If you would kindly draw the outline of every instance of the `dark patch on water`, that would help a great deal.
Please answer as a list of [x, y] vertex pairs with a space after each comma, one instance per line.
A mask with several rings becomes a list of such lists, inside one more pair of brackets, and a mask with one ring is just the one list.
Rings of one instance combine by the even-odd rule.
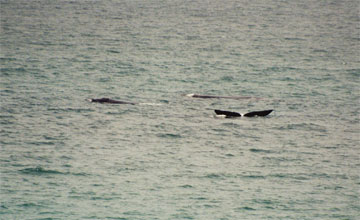
[[28, 168], [20, 170], [21, 173], [28, 174], [36, 175], [51, 174], [65, 174], [59, 171], [53, 170], [48, 170], [41, 167], [37, 167], [35, 168]]
[[267, 153], [265, 154], [276, 153], [274, 151], [262, 149], [255, 149], [253, 148], [249, 150], [250, 152], [259, 153]]
[[223, 78], [222, 76], [220, 80], [223, 81], [231, 82], [235, 80], [235, 78], [231, 76], [224, 76]]
[[27, 142], [27, 144], [39, 146], [44, 145], [55, 145], [55, 142], [49, 141], [34, 141], [30, 142]]
[[39, 166], [40, 167], [30, 168], [25, 168], [18, 171], [24, 174], [33, 175], [66, 175], [83, 176], [88, 176], [89, 174], [82, 172], [77, 173], [65, 172], [61, 172], [56, 170], [46, 169]]
[[179, 187], [184, 188], [193, 188], [193, 186], [191, 185], [185, 184], [187, 185], [182, 185]]
[[122, 52], [115, 50], [107, 50], [107, 52], [112, 53], [118, 54]]
[[[0, 209], [10, 209], [8, 207], [4, 205], [0, 205]], [[1, 213], [1, 212], [0, 211], [0, 213]]]

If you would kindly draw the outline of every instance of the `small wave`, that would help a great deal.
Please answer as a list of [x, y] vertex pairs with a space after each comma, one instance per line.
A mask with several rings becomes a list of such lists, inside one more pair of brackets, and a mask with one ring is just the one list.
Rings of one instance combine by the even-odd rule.
[[16, 58], [4, 57], [0, 57], [0, 61], [16, 61]]
[[27, 142], [27, 144], [39, 146], [44, 145], [55, 145], [55, 142], [51, 141], [30, 141], [32, 142]]
[[246, 206], [242, 207], [237, 209], [240, 210], [251, 211], [255, 211], [256, 209]]
[[89, 174], [87, 173], [81, 172], [79, 173], [71, 173], [72, 175], [77, 176], [89, 176]]
[[294, 38], [290, 37], [286, 37], [285, 40], [294, 41], [303, 41], [306, 39], [300, 38], [292, 37]]
[[78, 113], [87, 112], [91, 112], [95, 111], [93, 109], [83, 108], [48, 108], [48, 111], [52, 111], [56, 113], [61, 112], [74, 112]]
[[349, 69], [345, 71], [350, 75], [357, 77], [359, 77], [360, 75], [360, 69]]
[[242, 175], [243, 178], [254, 179], [265, 179], [265, 176], [261, 175]]
[[178, 134], [164, 133], [166, 134], [158, 134], [157, 136], [161, 138], [168, 138], [172, 139], [177, 138], [181, 138], [182, 136]]
[[268, 176], [272, 178], [287, 179], [292, 179], [302, 181], [306, 180], [310, 180], [309, 175], [305, 174], [296, 174], [280, 173], [275, 173], [277, 174], [272, 174]]
[[120, 53], [120, 51], [114, 50], [107, 50], [107, 52], [112, 53], [116, 53], [116, 54]]
[[0, 68], [0, 72], [26, 72], [26, 69], [21, 67], [17, 68], [13, 67], [15, 68]]
[[287, 124], [289, 125], [279, 127], [279, 130], [299, 130], [312, 131], [325, 132], [327, 131], [325, 126], [318, 125], [313, 123], [296, 123], [292, 124]]
[[139, 103], [139, 105], [143, 105], [154, 106], [161, 106], [164, 104], [156, 103]]
[[223, 177], [223, 175], [214, 173], [212, 173], [205, 176], [207, 178], [214, 179], [218, 179]]
[[252, 200], [256, 203], [261, 204], [271, 205], [276, 203], [276, 202], [271, 200], [265, 199], [256, 199]]
[[229, 122], [225, 123], [220, 124], [222, 125], [229, 128], [241, 128], [242, 126], [241, 125], [236, 123], [231, 122], [227, 123]]

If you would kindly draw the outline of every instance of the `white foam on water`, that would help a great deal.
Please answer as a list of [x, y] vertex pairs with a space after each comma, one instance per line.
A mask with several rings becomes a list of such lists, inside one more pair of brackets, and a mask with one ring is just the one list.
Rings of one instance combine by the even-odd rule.
[[139, 105], [143, 105], [154, 106], [161, 106], [164, 104], [156, 103], [139, 103]]

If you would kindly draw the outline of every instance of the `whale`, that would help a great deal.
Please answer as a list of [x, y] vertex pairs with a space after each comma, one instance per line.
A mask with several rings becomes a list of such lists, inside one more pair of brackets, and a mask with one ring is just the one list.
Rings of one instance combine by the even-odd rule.
[[245, 114], [241, 114], [237, 112], [228, 111], [220, 110], [214, 110], [217, 116], [224, 116], [226, 118], [246, 117], [263, 117], [268, 115], [274, 110], [270, 110], [256, 111], [250, 112]]
[[104, 104], [127, 104], [134, 105], [138, 103], [123, 101], [115, 100], [108, 98], [101, 98], [97, 99], [89, 99], [90, 102], [92, 102]]
[[250, 99], [254, 97], [244, 96], [224, 96], [208, 95], [191, 94], [186, 94], [185, 96], [194, 98], [211, 99], [233, 99], [237, 100]]

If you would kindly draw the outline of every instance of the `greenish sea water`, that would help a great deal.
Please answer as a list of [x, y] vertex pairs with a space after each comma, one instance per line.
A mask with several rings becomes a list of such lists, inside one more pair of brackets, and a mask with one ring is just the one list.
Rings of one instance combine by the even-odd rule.
[[[360, 29], [359, 0], [336, 1], [228, 0], [223, 1], [209, 0], [106, 0], [102, 1], [38, 0], [0, 0], [0, 146], [0, 219], [255, 219], [358, 219], [360, 215], [360, 116]], [[263, 118], [222, 119], [214, 117], [214, 108], [244, 113], [257, 110], [274, 109], [273, 113]], [[92, 103], [85, 100], [102, 97], [141, 103], [137, 105], [115, 105]], [[183, 96], [191, 93], [209, 95], [252, 97], [249, 99], [199, 99]]]

